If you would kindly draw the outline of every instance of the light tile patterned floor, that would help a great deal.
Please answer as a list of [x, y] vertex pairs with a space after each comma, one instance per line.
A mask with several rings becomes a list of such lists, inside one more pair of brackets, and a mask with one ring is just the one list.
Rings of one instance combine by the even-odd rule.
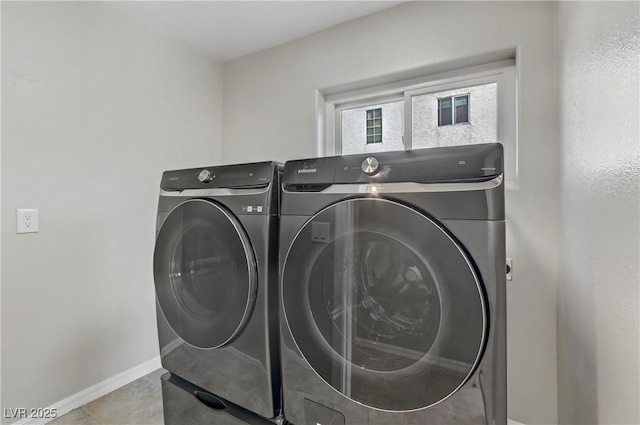
[[167, 371], [159, 369], [67, 414], [51, 422], [50, 425], [164, 425], [160, 376]]

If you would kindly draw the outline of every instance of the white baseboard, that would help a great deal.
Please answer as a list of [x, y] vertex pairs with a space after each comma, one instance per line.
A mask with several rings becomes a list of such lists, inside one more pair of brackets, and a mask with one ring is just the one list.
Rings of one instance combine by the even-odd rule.
[[[160, 368], [161, 364], [160, 357], [158, 356], [154, 358], [105, 380], [58, 402], [48, 407], [48, 409], [56, 409], [57, 417], [64, 415], [121, 387]], [[13, 425], [41, 425], [55, 419], [26, 418], [14, 423]]]
[[525, 425], [521, 423], [510, 419], [508, 419], [507, 425]]

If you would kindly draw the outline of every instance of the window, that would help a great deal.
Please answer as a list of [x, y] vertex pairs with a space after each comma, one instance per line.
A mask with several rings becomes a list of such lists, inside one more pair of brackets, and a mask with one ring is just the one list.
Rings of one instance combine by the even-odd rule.
[[438, 126], [448, 125], [452, 124], [452, 109], [451, 105], [452, 101], [452, 98], [446, 98], [442, 99], [438, 99], [438, 109], [439, 113], [438, 118]]
[[366, 143], [382, 143], [382, 110], [381, 108], [366, 110]]
[[438, 126], [442, 126], [469, 122], [468, 114], [469, 98], [469, 94], [465, 94], [465, 95], [442, 98], [438, 99]]
[[458, 96], [453, 98], [455, 111], [454, 112], [455, 123], [469, 123], [468, 114], [469, 95], [465, 95], [463, 96]]
[[330, 89], [318, 92], [318, 132], [319, 152], [321, 156], [354, 154], [495, 142], [501, 142], [505, 150], [505, 179], [508, 187], [517, 187], [516, 81], [515, 60], [509, 59], [502, 61], [398, 82], [398, 77], [389, 76], [387, 84], [364, 88], [364, 84], [354, 85], [353, 91], [341, 91]]

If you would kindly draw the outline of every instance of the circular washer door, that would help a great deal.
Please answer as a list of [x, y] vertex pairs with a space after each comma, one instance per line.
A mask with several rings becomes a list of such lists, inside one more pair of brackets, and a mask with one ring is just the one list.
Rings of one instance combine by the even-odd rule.
[[282, 298], [286, 322], [301, 353], [316, 373], [328, 384], [348, 398], [365, 406], [387, 411], [410, 411], [426, 408], [448, 398], [469, 379], [481, 358], [488, 324], [483, 289], [470, 260], [461, 247], [443, 228], [425, 215], [397, 202], [376, 198], [360, 198], [342, 201], [323, 210], [306, 222], [291, 244], [284, 263], [282, 278]]
[[172, 328], [184, 341], [197, 348], [208, 349], [221, 347], [231, 341], [240, 332], [247, 321], [255, 300], [257, 275], [255, 258], [248, 239], [241, 225], [235, 217], [222, 206], [207, 200], [193, 199], [180, 204], [169, 213], [158, 234], [154, 255], [154, 278], [157, 298], [162, 312]]

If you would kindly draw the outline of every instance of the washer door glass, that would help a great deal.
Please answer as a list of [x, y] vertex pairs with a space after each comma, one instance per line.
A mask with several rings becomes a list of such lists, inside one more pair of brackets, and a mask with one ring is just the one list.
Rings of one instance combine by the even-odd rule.
[[195, 199], [180, 204], [166, 218], [157, 237], [154, 258], [154, 278], [157, 298], [162, 312], [172, 328], [184, 341], [198, 348], [217, 348], [231, 341], [242, 329], [254, 304], [256, 293], [256, 266], [255, 259], [246, 234], [237, 219], [223, 207], [210, 201]]
[[487, 320], [483, 290], [471, 262], [457, 242], [437, 224], [426, 216], [397, 202], [375, 198], [361, 198], [339, 202], [318, 213], [302, 227], [290, 247], [283, 267], [282, 296], [286, 322], [301, 353], [319, 376], [336, 390], [351, 399], [366, 406], [389, 411], [404, 411], [422, 409], [442, 401], [462, 386], [474, 371], [481, 357], [487, 331]]

